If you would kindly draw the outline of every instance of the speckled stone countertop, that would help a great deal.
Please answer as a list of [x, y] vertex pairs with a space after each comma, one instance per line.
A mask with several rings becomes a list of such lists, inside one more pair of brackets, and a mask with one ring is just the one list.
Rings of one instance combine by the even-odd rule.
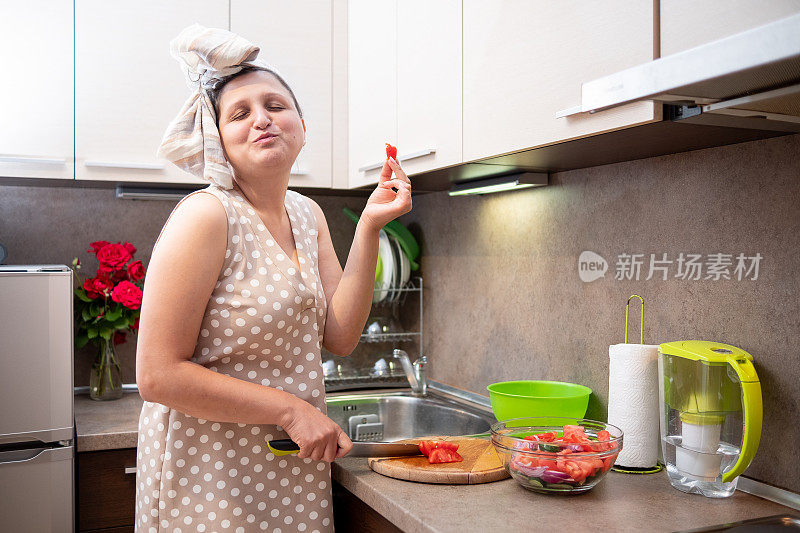
[[126, 392], [121, 399], [109, 401], [92, 401], [87, 394], [74, 395], [74, 408], [77, 436], [77, 452], [113, 449], [132, 448], [137, 446], [138, 423], [143, 401], [137, 392]]
[[[670, 486], [665, 472], [651, 475], [628, 475], [610, 472], [602, 482], [590, 492], [576, 496], [552, 496], [533, 493], [524, 489], [511, 479], [479, 485], [439, 485], [409, 482], [386, 477], [373, 472], [364, 458], [342, 458], [333, 463], [332, 478], [405, 532], [434, 532], [494, 531], [509, 528], [524, 531], [556, 526], [573, 531], [595, 530], [616, 531], [677, 531], [772, 515], [797, 512], [787, 507], [738, 491], [728, 499], [711, 499], [679, 492]], [[75, 396], [75, 410], [78, 452], [136, 447], [138, 419], [142, 401], [138, 393], [126, 393], [122, 399], [109, 402], [94, 402], [85, 395]]]

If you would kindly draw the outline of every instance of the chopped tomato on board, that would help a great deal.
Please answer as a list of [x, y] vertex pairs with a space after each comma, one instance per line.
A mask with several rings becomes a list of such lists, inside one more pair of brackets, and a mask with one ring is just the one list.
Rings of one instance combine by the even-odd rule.
[[458, 448], [458, 444], [454, 442], [447, 441], [427, 440], [428, 441], [423, 441], [418, 444], [420, 450], [425, 456], [430, 457], [430, 454], [436, 449], [443, 449], [455, 452]]
[[429, 463], [433, 464], [442, 463], [460, 462], [464, 460], [456, 451], [446, 448], [435, 448], [430, 454], [428, 458]]
[[396, 160], [397, 158], [397, 148], [388, 143], [384, 143], [386, 144], [386, 149], [387, 159], [392, 158]]

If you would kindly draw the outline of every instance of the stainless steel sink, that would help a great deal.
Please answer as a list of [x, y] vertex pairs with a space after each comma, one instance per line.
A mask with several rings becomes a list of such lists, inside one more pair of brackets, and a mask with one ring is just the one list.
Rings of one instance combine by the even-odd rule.
[[407, 438], [434, 435], [470, 435], [488, 432], [491, 424], [495, 422], [490, 409], [469, 402], [432, 391], [424, 397], [415, 396], [406, 391], [331, 395], [326, 399], [328, 416], [338, 424], [353, 440], [370, 441], [392, 441]]

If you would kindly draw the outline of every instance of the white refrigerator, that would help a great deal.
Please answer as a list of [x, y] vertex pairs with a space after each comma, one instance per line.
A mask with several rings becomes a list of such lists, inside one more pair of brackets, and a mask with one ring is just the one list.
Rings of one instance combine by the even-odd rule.
[[72, 270], [65, 265], [40, 265], [12, 266], [0, 265], [0, 531], [29, 532], [73, 532], [75, 527], [74, 480], [75, 436], [73, 406], [73, 353]]

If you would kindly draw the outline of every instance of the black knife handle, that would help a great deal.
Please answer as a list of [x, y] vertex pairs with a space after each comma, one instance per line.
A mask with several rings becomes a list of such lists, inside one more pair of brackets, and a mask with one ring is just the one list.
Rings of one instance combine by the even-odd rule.
[[268, 446], [272, 449], [281, 452], [287, 453], [298, 452], [300, 448], [293, 440], [289, 439], [278, 439], [276, 440], [272, 440], [268, 442]]

